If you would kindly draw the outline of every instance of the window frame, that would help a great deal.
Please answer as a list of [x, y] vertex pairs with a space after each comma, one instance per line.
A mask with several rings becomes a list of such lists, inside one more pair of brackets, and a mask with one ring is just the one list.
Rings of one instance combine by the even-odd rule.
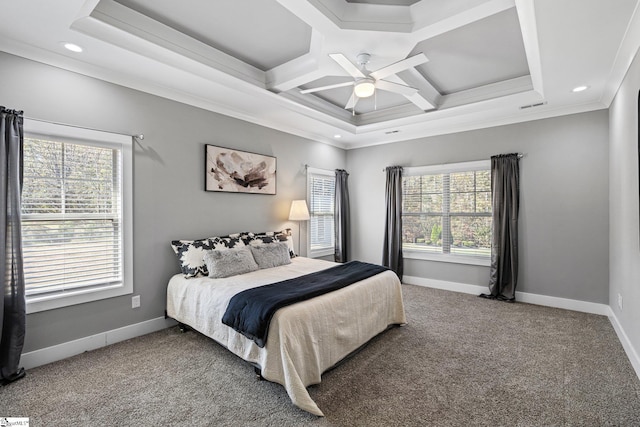
[[[407, 167], [403, 168], [403, 177], [414, 176], [445, 174], [476, 171], [491, 170], [491, 160], [475, 161], [414, 167]], [[464, 255], [452, 253], [445, 253], [431, 252], [408, 248], [405, 248], [403, 243], [403, 258], [442, 262], [484, 266], [490, 266], [491, 262], [491, 256], [479, 255]]]
[[307, 167], [307, 203], [309, 207], [310, 218], [309, 221], [309, 226], [307, 232], [307, 253], [309, 258], [315, 258], [332, 255], [335, 253], [335, 213], [330, 213], [333, 221], [333, 231], [331, 238], [332, 245], [312, 250], [311, 233], [311, 219], [313, 215], [311, 199], [311, 183], [313, 175], [320, 176], [331, 177], [334, 182], [334, 199], [333, 203], [335, 203], [335, 171], [315, 168]]
[[121, 197], [122, 239], [122, 261], [123, 269], [121, 282], [98, 285], [94, 285], [28, 296], [26, 298], [26, 308], [27, 314], [70, 306], [133, 293], [133, 140], [131, 136], [24, 118], [24, 138], [30, 137], [53, 140], [57, 142], [112, 148], [120, 150], [121, 163], [121, 174], [120, 178], [122, 191]]

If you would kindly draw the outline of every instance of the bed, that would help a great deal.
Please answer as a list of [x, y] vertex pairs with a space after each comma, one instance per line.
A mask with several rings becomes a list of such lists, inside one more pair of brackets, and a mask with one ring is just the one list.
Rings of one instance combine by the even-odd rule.
[[323, 416], [322, 411], [311, 398], [306, 387], [321, 382], [321, 374], [392, 325], [402, 325], [406, 323], [400, 283], [396, 274], [388, 270], [335, 291], [281, 308], [275, 312], [268, 327], [268, 338], [262, 348], [253, 341], [221, 322], [231, 298], [242, 291], [324, 270], [338, 264], [326, 261], [295, 256], [288, 264], [215, 279], [199, 275], [188, 277], [183, 274], [176, 274], [170, 279], [167, 289], [167, 315], [176, 320], [211, 338], [257, 368], [264, 379], [283, 385], [291, 400], [296, 406], [315, 415]]

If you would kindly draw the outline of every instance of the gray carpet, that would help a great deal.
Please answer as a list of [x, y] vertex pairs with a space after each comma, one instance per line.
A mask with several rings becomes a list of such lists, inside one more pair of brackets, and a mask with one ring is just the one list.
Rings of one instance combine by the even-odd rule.
[[640, 426], [640, 383], [606, 317], [518, 303], [508, 304], [450, 292], [405, 285], [403, 289], [409, 325], [379, 335], [359, 353], [323, 376], [323, 383], [310, 387], [310, 394], [327, 416], [319, 419], [294, 407], [281, 385], [255, 380], [253, 368], [214, 342], [194, 332], [182, 333], [175, 327], [30, 370], [24, 379], [0, 389], [0, 416], [30, 417], [31, 426], [147, 426], [170, 425], [209, 426], [582, 426]]

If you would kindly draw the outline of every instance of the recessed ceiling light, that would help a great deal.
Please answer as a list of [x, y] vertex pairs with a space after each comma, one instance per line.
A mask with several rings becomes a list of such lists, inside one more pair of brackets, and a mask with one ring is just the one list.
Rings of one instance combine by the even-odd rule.
[[588, 89], [589, 87], [590, 86], [583, 85], [582, 86], [578, 86], [573, 89], [572, 92], [581, 92]]
[[75, 53], [79, 53], [83, 51], [83, 48], [73, 43], [65, 42], [62, 43], [66, 49]]
[[341, 134], [335, 134], [334, 137], [335, 139], [339, 139], [343, 137], [342, 136]]

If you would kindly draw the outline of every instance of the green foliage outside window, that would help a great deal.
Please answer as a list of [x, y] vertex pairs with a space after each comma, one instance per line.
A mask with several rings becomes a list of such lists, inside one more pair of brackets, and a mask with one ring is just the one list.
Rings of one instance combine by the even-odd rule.
[[403, 246], [408, 249], [436, 252], [486, 256], [490, 255], [491, 235], [491, 178], [489, 170], [413, 176], [403, 177]]

